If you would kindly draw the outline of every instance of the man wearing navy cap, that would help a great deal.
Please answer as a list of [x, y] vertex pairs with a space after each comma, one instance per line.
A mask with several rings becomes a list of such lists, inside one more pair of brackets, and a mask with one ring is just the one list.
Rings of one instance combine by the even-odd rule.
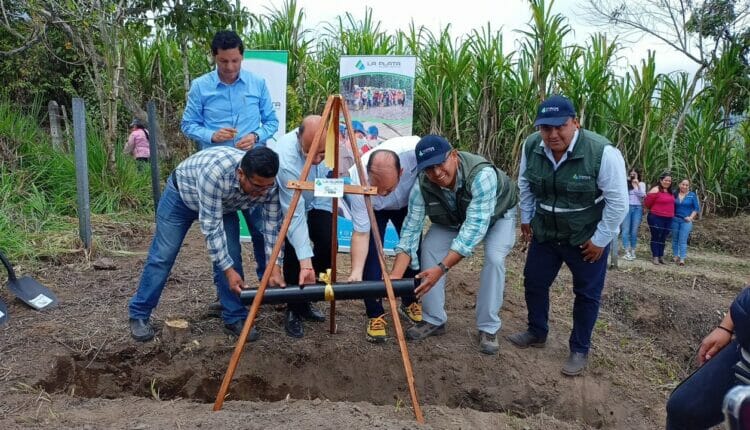
[[562, 369], [563, 375], [574, 376], [581, 374], [587, 364], [591, 336], [598, 314], [601, 294], [606, 276], [608, 245], [619, 234], [619, 227], [628, 210], [628, 196], [625, 165], [622, 155], [605, 137], [580, 127], [573, 104], [566, 98], [555, 94], [540, 104], [534, 125], [539, 130], [528, 137], [524, 145], [519, 168], [519, 179], [522, 235], [525, 241], [530, 242], [524, 273], [525, 298], [528, 311], [528, 330], [507, 337], [513, 344], [521, 348], [545, 346], [548, 332], [549, 289], [564, 261], [572, 273], [575, 298], [573, 309], [573, 329], [569, 339], [570, 354]]
[[[395, 279], [401, 278], [409, 265], [416, 270], [418, 260], [422, 271], [415, 276], [422, 281], [414, 292], [422, 301], [422, 320], [406, 331], [407, 340], [420, 340], [445, 333], [447, 317], [445, 310], [445, 274], [459, 261], [471, 255], [475, 247], [484, 239], [485, 261], [480, 276], [480, 284], [477, 296], [476, 315], [480, 352], [495, 355], [499, 349], [497, 334], [501, 325], [499, 313], [503, 297], [505, 274], [504, 262], [515, 241], [515, 208], [518, 202], [517, 186], [505, 173], [480, 156], [453, 149], [447, 140], [441, 136], [427, 135], [418, 142], [415, 151], [419, 175], [416, 184], [410, 192], [407, 217], [403, 226], [391, 277]], [[432, 223], [423, 240], [420, 259], [416, 256], [423, 224], [428, 215]]]

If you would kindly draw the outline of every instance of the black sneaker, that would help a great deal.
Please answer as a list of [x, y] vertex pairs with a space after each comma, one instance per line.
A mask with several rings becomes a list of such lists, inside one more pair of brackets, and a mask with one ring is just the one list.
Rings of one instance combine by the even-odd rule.
[[527, 331], [516, 333], [507, 337], [508, 340], [514, 345], [519, 348], [526, 348], [530, 346], [532, 347], [541, 348], [546, 346], [546, 337], [538, 337], [527, 330]]
[[[239, 320], [234, 323], [230, 324], [225, 324], [223, 330], [227, 334], [231, 336], [239, 337], [242, 331], [244, 324], [244, 320]], [[258, 340], [261, 335], [254, 324], [247, 338], [246, 342], [253, 342]]]
[[425, 321], [421, 321], [413, 326], [406, 330], [405, 337], [409, 340], [422, 340], [430, 336], [436, 336], [445, 334], [446, 330], [445, 328], [445, 324], [439, 325], [439, 326], [431, 324]]
[[154, 336], [154, 330], [148, 319], [140, 319], [130, 318], [129, 323], [131, 335], [135, 340], [141, 342], [145, 342], [151, 340]]
[[577, 376], [581, 374], [587, 365], [588, 361], [588, 356], [586, 353], [578, 352], [571, 352], [568, 358], [564, 364], [561, 370], [564, 375], [569, 376]]
[[285, 314], [284, 323], [285, 330], [288, 336], [296, 338], [300, 338], [304, 337], [304, 331], [303, 327], [302, 318], [294, 312], [288, 309]]

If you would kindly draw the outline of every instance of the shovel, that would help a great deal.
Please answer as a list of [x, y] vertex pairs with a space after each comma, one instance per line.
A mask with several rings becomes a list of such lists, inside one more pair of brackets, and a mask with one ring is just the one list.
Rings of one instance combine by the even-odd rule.
[[[12, 266], [4, 254], [0, 251], [0, 259], [8, 272], [8, 289], [12, 292], [22, 301], [36, 310], [41, 310], [53, 307], [58, 303], [56, 296], [46, 287], [30, 277], [26, 276], [19, 279], [16, 276]], [[0, 312], [7, 313], [0, 308]], [[2, 323], [2, 317], [0, 317], [0, 323]]]
[[1, 299], [0, 302], [0, 325], [2, 325], [6, 323], [8, 319], [8, 312], [7, 308], [5, 304]]

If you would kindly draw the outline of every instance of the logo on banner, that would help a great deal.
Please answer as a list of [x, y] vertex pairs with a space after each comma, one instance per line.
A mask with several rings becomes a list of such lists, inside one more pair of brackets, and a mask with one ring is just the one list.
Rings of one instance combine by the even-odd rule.
[[363, 62], [360, 58], [355, 65], [356, 69], [363, 70], [367, 67], [388, 68], [401, 68], [401, 61], [373, 61], [367, 60], [369, 61]]

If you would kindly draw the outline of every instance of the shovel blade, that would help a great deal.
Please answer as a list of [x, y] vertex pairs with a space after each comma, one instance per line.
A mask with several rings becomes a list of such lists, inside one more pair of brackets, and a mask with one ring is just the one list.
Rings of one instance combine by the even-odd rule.
[[8, 319], [8, 312], [6, 304], [1, 300], [0, 301], [0, 325], [2, 325], [6, 323]]
[[58, 303], [56, 296], [46, 287], [30, 277], [24, 276], [8, 283], [8, 288], [22, 301], [36, 310], [41, 310], [53, 307]]

